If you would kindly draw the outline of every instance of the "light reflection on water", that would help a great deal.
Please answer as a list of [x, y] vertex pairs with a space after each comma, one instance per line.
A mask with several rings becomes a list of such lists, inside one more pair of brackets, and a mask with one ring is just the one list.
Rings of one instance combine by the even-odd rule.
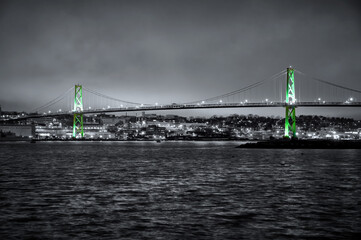
[[102, 239], [289, 239], [348, 239], [361, 237], [361, 173], [360, 150], [328, 150], [236, 149], [237, 143], [231, 142], [69, 142], [47, 143], [0, 143], [0, 235], [1, 239], [17, 238]]

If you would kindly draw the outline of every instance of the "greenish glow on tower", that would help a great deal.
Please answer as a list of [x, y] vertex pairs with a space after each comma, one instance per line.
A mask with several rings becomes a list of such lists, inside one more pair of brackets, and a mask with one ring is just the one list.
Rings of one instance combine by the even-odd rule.
[[82, 85], [75, 85], [75, 92], [74, 103], [74, 107], [73, 112], [74, 110], [73, 127], [73, 137], [75, 138], [80, 135], [82, 137], [84, 136], [83, 123], [83, 113], [82, 115], [83, 108], [82, 89]]
[[295, 89], [294, 74], [294, 69], [292, 68], [287, 68], [287, 80], [286, 101], [286, 107], [285, 128], [285, 137], [287, 138], [291, 137], [289, 135], [290, 130], [292, 133], [292, 137], [296, 138], [296, 106], [293, 105], [296, 103]]

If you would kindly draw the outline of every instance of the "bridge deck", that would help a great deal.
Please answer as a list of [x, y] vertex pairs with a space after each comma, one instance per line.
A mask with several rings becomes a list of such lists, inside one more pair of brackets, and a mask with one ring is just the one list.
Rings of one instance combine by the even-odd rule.
[[[118, 112], [150, 111], [176, 110], [197, 109], [205, 109], [228, 108], [257, 108], [280, 107], [292, 106], [299, 107], [361, 107], [361, 102], [353, 102], [349, 103], [341, 102], [300, 102], [292, 105], [280, 102], [268, 103], [231, 103], [209, 104], [174, 104], [170, 105], [148, 106], [142, 106], [130, 107], [99, 109], [83, 110], [82, 113], [85, 114], [113, 113]], [[53, 117], [59, 116], [70, 115], [74, 114], [74, 111], [67, 112], [60, 112], [48, 114], [31, 114], [24, 116], [16, 118], [10, 119], [4, 119], [0, 120], [0, 121], [15, 120], [21, 120], [30, 118]]]

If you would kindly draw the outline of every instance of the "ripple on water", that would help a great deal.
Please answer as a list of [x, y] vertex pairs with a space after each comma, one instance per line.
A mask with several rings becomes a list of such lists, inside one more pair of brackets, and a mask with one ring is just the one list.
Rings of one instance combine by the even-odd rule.
[[361, 233], [361, 173], [360, 150], [281, 150], [234, 149], [237, 143], [227, 142], [166, 142], [161, 144], [148, 142], [83, 143], [26, 143], [0, 144], [0, 160], [2, 166], [0, 172], [0, 239], [53, 239], [148, 239], [337, 239], [357, 239]]

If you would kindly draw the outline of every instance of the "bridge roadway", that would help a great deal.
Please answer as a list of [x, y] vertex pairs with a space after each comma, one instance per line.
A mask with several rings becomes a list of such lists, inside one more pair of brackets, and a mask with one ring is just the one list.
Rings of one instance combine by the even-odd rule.
[[[160, 105], [149, 105], [130, 107], [114, 108], [92, 109], [83, 110], [82, 112], [78, 112], [76, 113], [91, 114], [111, 113], [120, 112], [148, 111], [175, 110], [198, 109], [205, 109], [228, 108], [248, 108], [283, 107], [289, 106], [302, 107], [361, 107], [361, 102], [324, 102], [300, 102], [293, 104], [288, 104], [281, 102], [266, 102], [262, 103], [230, 103], [208, 104], [182, 104]], [[8, 119], [4, 119], [0, 120], [0, 121], [19, 120], [23, 120], [31, 118], [52, 117], [62, 116], [69, 115], [73, 115], [76, 111], [68, 111], [66, 112], [60, 112], [45, 114], [31, 114], [15, 118]]]

